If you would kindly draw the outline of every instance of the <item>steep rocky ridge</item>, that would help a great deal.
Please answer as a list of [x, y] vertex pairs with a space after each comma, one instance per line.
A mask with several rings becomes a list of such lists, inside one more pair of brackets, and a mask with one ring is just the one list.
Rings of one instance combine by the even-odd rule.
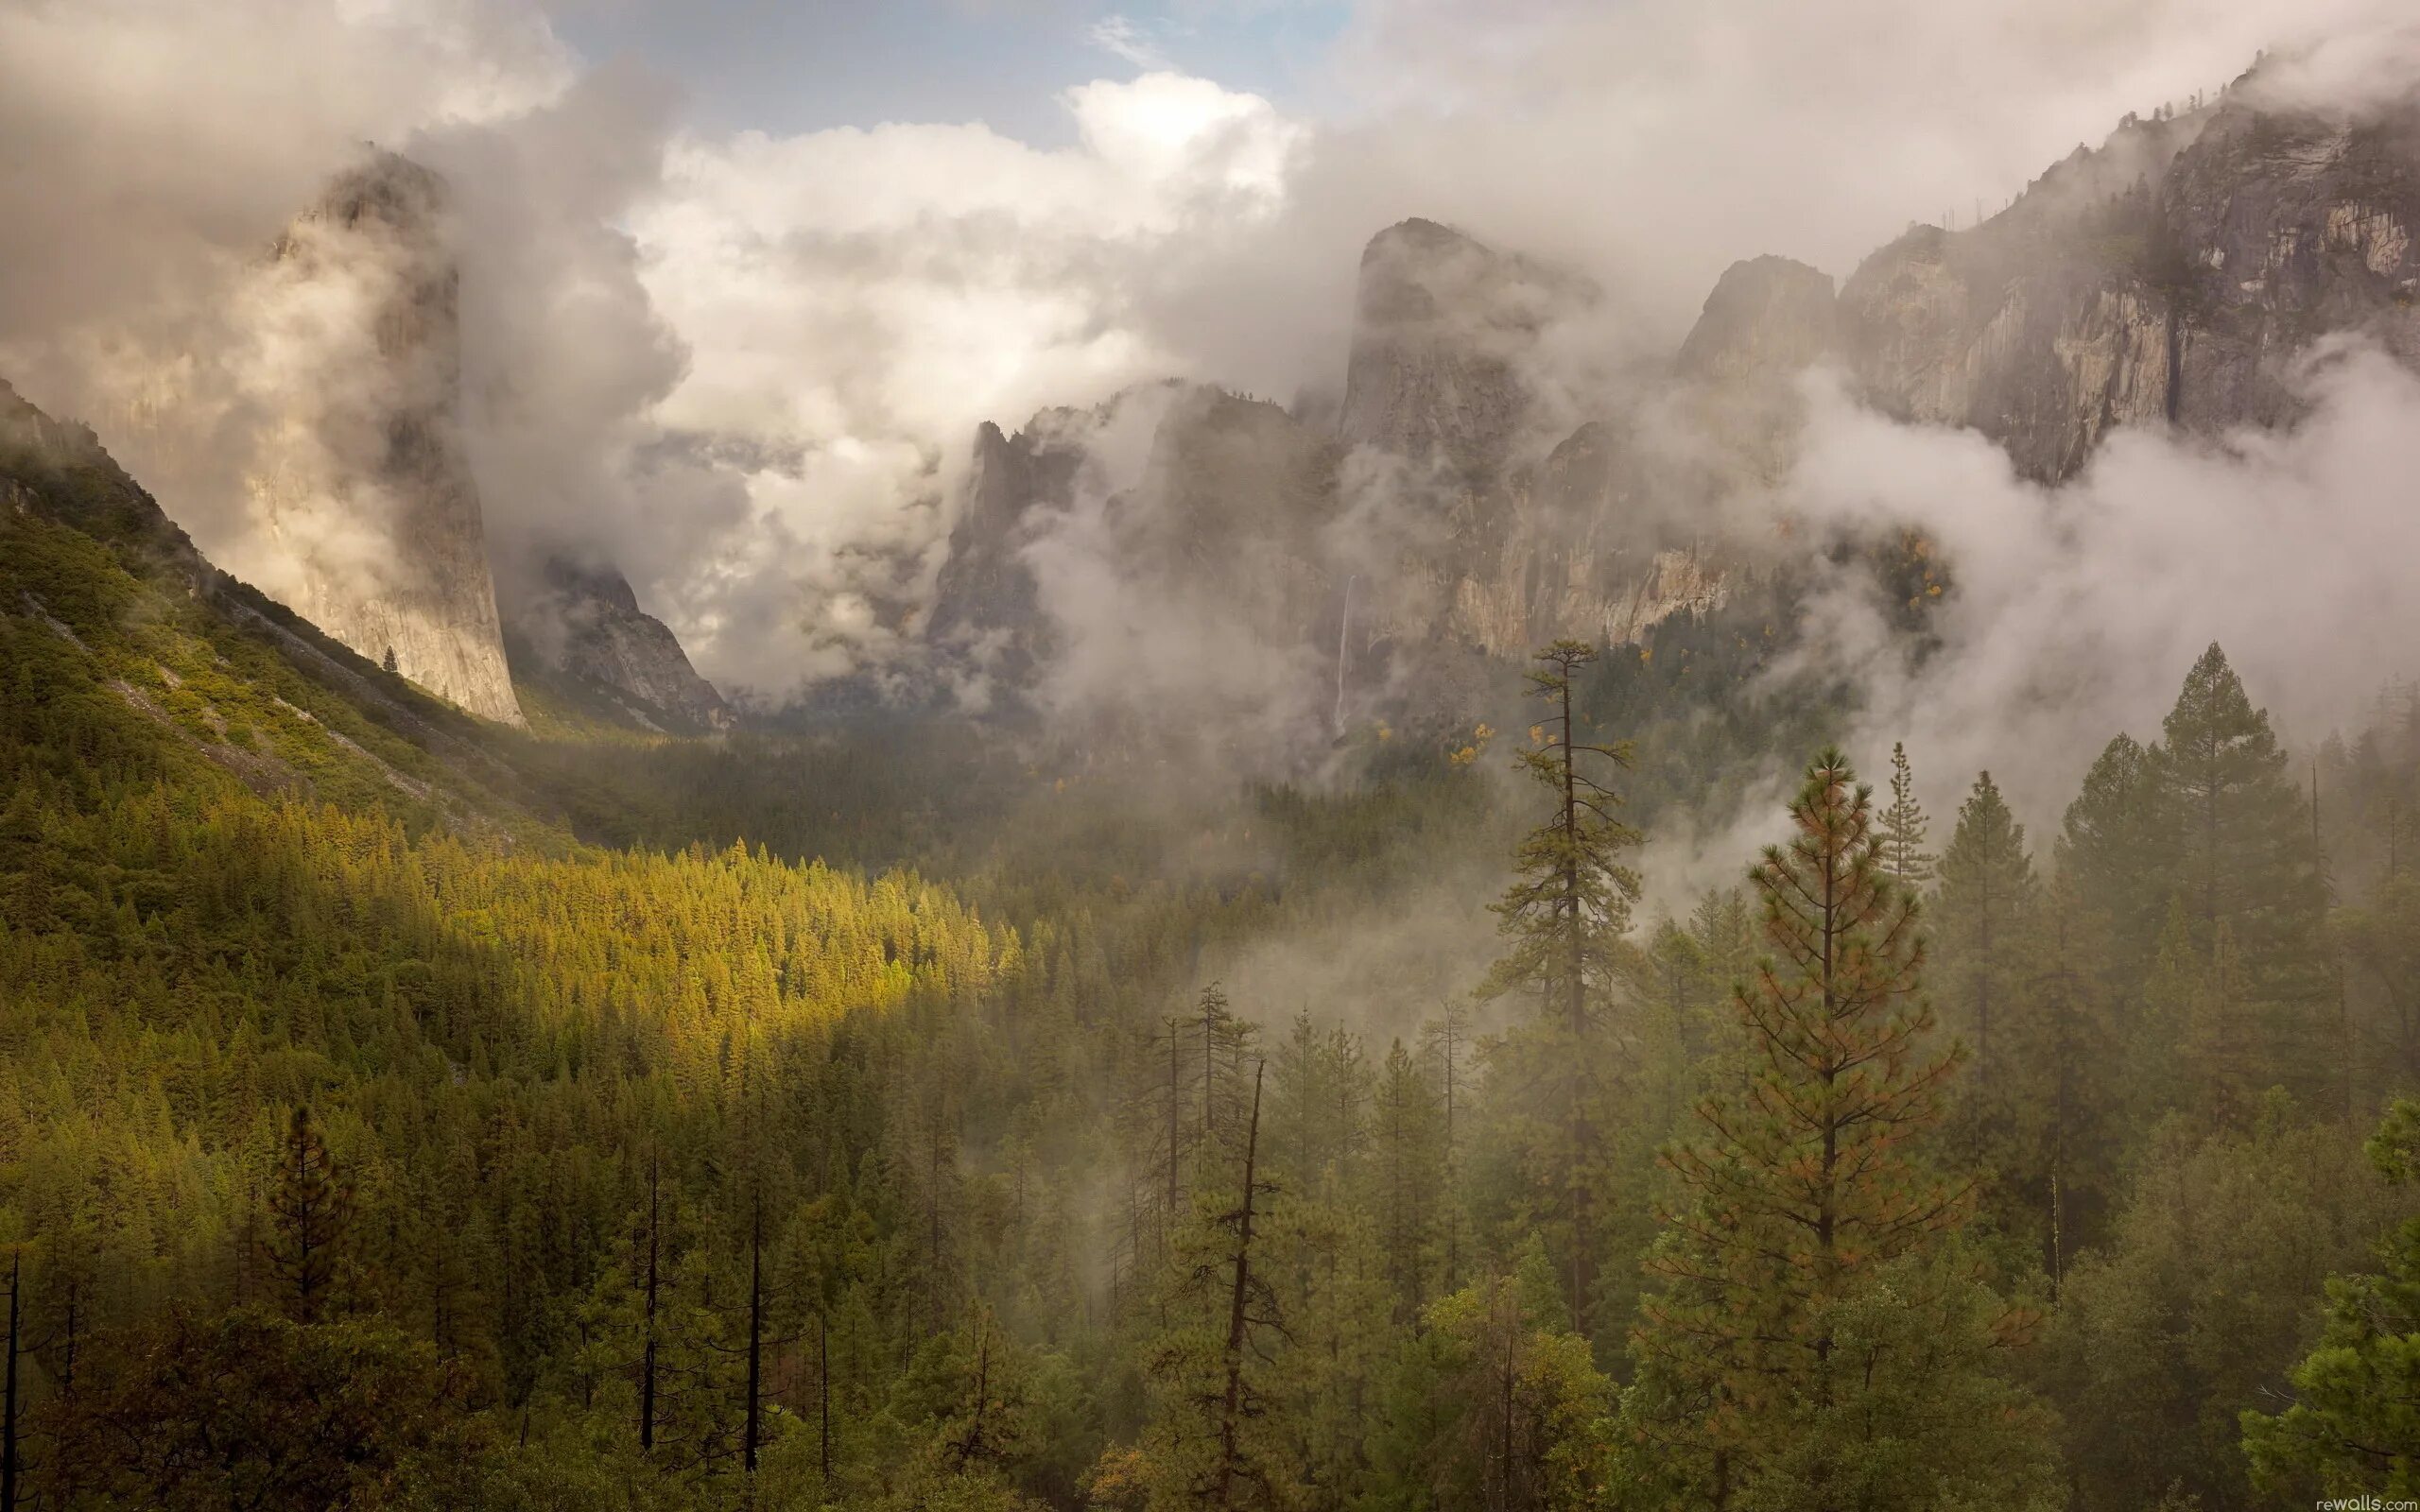
[[340, 641], [475, 713], [511, 724], [522, 721], [507, 666], [478, 497], [461, 442], [458, 268], [448, 235], [446, 187], [435, 174], [395, 154], [379, 152], [337, 179], [321, 200], [287, 227], [261, 276], [266, 309], [333, 309], [367, 330], [335, 332], [344, 358], [323, 357], [332, 370], [298, 373], [287, 412], [272, 417], [250, 480], [257, 518], [295, 564], [288, 590], [294, 609]]
[[[258, 791], [289, 791], [333, 799], [386, 796], [458, 828], [510, 831], [552, 805], [491, 745], [499, 732], [374, 664], [259, 591], [217, 569], [83, 426], [53, 421], [0, 380], [0, 527], [53, 534], [0, 546], [0, 566], [34, 574], [0, 612], [35, 618], [75, 647], [84, 680]], [[79, 540], [112, 565], [97, 572], [88, 556], [70, 571], [28, 565], [55, 552], [60, 535]]]
[[[1702, 616], [1811, 548], [1772, 524], [1771, 491], [1787, 485], [1806, 411], [1807, 369], [1833, 362], [1867, 404], [1910, 421], [1973, 427], [2004, 448], [2025, 476], [2050, 482], [2075, 473], [2115, 428], [2138, 424], [2204, 434], [2292, 421], [2291, 367], [2325, 335], [2351, 330], [2420, 363], [2420, 267], [2411, 239], [2420, 210], [2420, 109], [2408, 105], [2352, 119], [2279, 107], [2252, 76], [2204, 106], [2124, 121], [2104, 144], [2057, 163], [1997, 215], [1962, 232], [1919, 226], [1871, 255], [1837, 292], [1827, 273], [1779, 257], [1753, 257], [1725, 271], [1662, 377], [1638, 384], [1576, 430], [1552, 430], [1569, 397], [1550, 392], [1542, 336], [1591, 296], [1586, 287], [1431, 221], [1409, 220], [1376, 233], [1362, 257], [1345, 391], [1332, 432], [1277, 408], [1194, 388], [1161, 420], [1145, 482], [1104, 514], [1115, 564], [1142, 580], [1231, 603], [1267, 633], [1332, 659], [1340, 712], [1355, 690], [1402, 698], [1425, 680], [1450, 680], [1468, 657], [1515, 657], [1558, 635], [1615, 644], [1642, 639], [1672, 616]], [[1014, 646], [1002, 669], [1047, 661], [1048, 593], [1023, 565], [1039, 522], [1063, 510], [1088, 463], [1086, 430], [1056, 411], [1012, 438], [985, 427], [933, 623], [941, 643]]]
[[2288, 369], [2323, 334], [2362, 331], [2409, 359], [2420, 356], [2412, 228], [2420, 223], [2420, 113], [2409, 105], [2355, 121], [2272, 106], [2250, 75], [2204, 108], [2160, 120], [2129, 119], [2097, 152], [2078, 149], [2000, 215], [1962, 232], [1918, 227], [1867, 259], [1841, 291], [1842, 349], [1864, 397], [1886, 412], [1915, 421], [1974, 427], [2006, 448], [2024, 475], [2049, 482], [2073, 474], [2115, 426], [2171, 423], [2203, 435], [2291, 419]]
[[653, 732], [694, 734], [728, 730], [737, 722], [732, 710], [713, 685], [696, 672], [670, 627], [642, 610], [632, 588], [620, 572], [607, 565], [587, 566], [560, 556], [545, 560], [536, 584], [516, 601], [506, 636], [515, 679], [522, 686], [542, 685], [585, 712]]

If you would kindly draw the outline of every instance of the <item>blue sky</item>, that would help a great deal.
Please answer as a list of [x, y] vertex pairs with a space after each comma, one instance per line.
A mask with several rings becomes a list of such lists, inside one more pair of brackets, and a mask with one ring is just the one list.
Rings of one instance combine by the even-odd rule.
[[1001, 132], [1044, 147], [1066, 141], [1071, 126], [1054, 97], [1062, 89], [1095, 78], [1130, 77], [1152, 61], [1270, 97], [1285, 110], [1311, 110], [1318, 64], [1349, 18], [1347, 0], [1261, 0], [1258, 4], [1164, 3], [1110, 4], [1085, 0], [578, 0], [558, 12], [557, 30], [592, 61], [631, 56], [681, 84], [689, 121], [709, 131], [753, 128], [779, 134], [893, 121], [984, 122]]

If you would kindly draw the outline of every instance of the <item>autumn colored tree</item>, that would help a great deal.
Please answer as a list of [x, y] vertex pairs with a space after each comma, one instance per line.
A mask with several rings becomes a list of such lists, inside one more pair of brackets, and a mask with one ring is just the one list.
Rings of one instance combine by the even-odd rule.
[[[1933, 1175], [1922, 1158], [1921, 1140], [1942, 1118], [1942, 1093], [1964, 1052], [1933, 1042], [1933, 1015], [1920, 994], [1924, 951], [1913, 896], [1886, 873], [1868, 789], [1836, 749], [1819, 754], [1790, 807], [1794, 833], [1754, 869], [1770, 954], [1734, 995], [1747, 1047], [1736, 1082], [1699, 1104], [1700, 1136], [1666, 1156], [1684, 1201], [1668, 1210], [1668, 1236], [1649, 1262], [1664, 1289], [1648, 1302], [1633, 1342], [1641, 1375], [1629, 1409], [1641, 1436], [1667, 1447], [1666, 1469], [1697, 1483], [1688, 1494], [1723, 1505], [1761, 1481], [1803, 1487], [1809, 1506], [1868, 1505], [1881, 1465], [1907, 1465], [1909, 1442], [1925, 1438], [1920, 1398], [1948, 1386], [1945, 1379], [1910, 1394], [1903, 1372], [1923, 1356], [1886, 1340], [1929, 1334], [1953, 1346], [1954, 1381], [1987, 1397], [1977, 1362], [2007, 1326], [1983, 1297], [1930, 1263], [1970, 1214], [1973, 1182]], [[1991, 1477], [1984, 1461], [1954, 1456], [1899, 1493], [1910, 1506], [1971, 1473]], [[1843, 1413], [1854, 1400], [1872, 1431], [1846, 1434]], [[1900, 1279], [1884, 1301], [1867, 1289], [1886, 1274]]]

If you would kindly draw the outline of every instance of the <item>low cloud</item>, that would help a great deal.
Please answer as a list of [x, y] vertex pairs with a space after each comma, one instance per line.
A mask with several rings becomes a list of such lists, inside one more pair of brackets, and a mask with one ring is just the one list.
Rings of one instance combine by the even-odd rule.
[[1939, 644], [1927, 650], [1882, 630], [1875, 588], [1849, 569], [1810, 609], [1804, 658], [1854, 678], [1866, 700], [1855, 747], [1872, 765], [1904, 737], [1937, 813], [1948, 813], [1977, 772], [1989, 767], [2036, 825], [2053, 823], [2102, 744], [2122, 730], [2151, 741], [2196, 657], [2215, 640], [2289, 736], [2310, 740], [2360, 713], [2391, 675], [2414, 671], [2409, 647], [2420, 643], [2420, 514], [2411, 507], [2411, 479], [2420, 475], [2420, 376], [2361, 340], [2322, 342], [2300, 364], [2292, 381], [2310, 410], [2290, 432], [2243, 431], [2210, 443], [2144, 429], [2117, 432], [2075, 480], [2050, 489], [2017, 479], [2004, 454], [1975, 433], [1898, 424], [1853, 404], [1835, 381], [1817, 380], [1802, 456], [1782, 498], [1807, 518], [1868, 531], [1911, 525], [1938, 543], [1955, 583], [1929, 619]]

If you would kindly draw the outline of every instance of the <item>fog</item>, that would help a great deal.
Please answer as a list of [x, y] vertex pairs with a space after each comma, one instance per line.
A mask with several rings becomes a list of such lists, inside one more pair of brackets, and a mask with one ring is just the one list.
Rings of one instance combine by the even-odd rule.
[[[2413, 73], [2397, 7], [2360, 0], [1916, 5], [1633, 7], [1423, 0], [1360, 6], [1292, 113], [1133, 46], [1059, 95], [1073, 140], [1040, 148], [969, 121], [885, 122], [790, 136], [700, 132], [642, 58], [594, 66], [560, 41], [544, 8], [504, 0], [423, 6], [23, 0], [1, 14], [0, 214], [0, 369], [40, 404], [89, 419], [213, 554], [275, 583], [279, 555], [242, 483], [269, 432], [291, 420], [293, 377], [343, 370], [342, 322], [299, 323], [258, 308], [259, 267], [282, 226], [371, 140], [426, 163], [451, 184], [461, 276], [465, 436], [505, 595], [550, 552], [613, 561], [726, 688], [779, 701], [841, 672], [912, 668], [974, 428], [1177, 375], [1332, 415], [1351, 340], [1356, 264], [1371, 232], [1412, 214], [1440, 219], [1593, 286], [1538, 343], [1556, 427], [1629, 403], [1639, 375], [1667, 359], [1725, 265], [1765, 251], [1797, 256], [1839, 277], [1913, 219], [1968, 222], [2124, 114], [2220, 86], [2261, 49], [2312, 43], [2268, 87], [2345, 104], [2405, 87]], [[1777, 516], [1920, 524], [1958, 563], [1942, 654], [1913, 666], [1839, 592], [1814, 644], [1869, 681], [1868, 750], [1908, 738], [1931, 787], [2021, 748], [2044, 787], [2016, 795], [2037, 817], [2110, 731], [2146, 733], [2194, 650], [2216, 637], [2298, 730], [2339, 718], [2381, 673], [2342, 648], [2401, 634], [2420, 609], [2384, 564], [2409, 544], [2394, 506], [2413, 391], [2377, 353], [2337, 349], [2312, 362], [2305, 428], [2210, 448], [2126, 435], [2067, 489], [2027, 487], [1977, 438], [1887, 424], [1819, 383], [1796, 474], [1762, 501]], [[1325, 661], [1237, 627], [1185, 618], [1121, 575], [1102, 545], [1106, 489], [1052, 520], [1029, 557], [1068, 650], [1045, 696], [1174, 675], [1236, 717], [1317, 723]], [[1362, 465], [1347, 513], [1385, 542], [1422, 484]]]

